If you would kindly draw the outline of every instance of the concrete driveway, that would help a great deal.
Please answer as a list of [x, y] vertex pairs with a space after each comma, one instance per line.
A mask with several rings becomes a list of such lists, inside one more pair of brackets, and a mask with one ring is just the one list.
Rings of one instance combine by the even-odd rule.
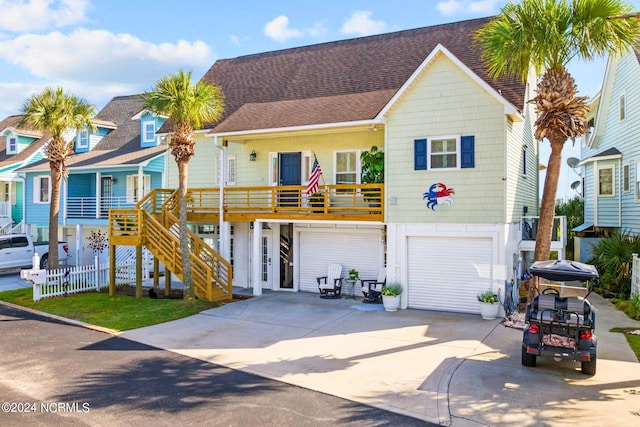
[[403, 310], [393, 313], [384, 312], [381, 306], [363, 304], [357, 299], [324, 300], [310, 293], [265, 292], [263, 296], [233, 303], [184, 319], [122, 333], [123, 337], [206, 361], [348, 399], [443, 425], [462, 426], [490, 425], [495, 426], [510, 425], [563, 426], [574, 423], [584, 426], [637, 426], [640, 422], [640, 367], [622, 335], [607, 332], [611, 326], [640, 326], [640, 322], [633, 322], [596, 295], [593, 300], [599, 309], [597, 331], [599, 337], [598, 372], [593, 378], [579, 372], [579, 365], [569, 362], [558, 363], [540, 358], [537, 368], [525, 368], [520, 365], [520, 331], [500, 325], [498, 321], [483, 321], [480, 316], [413, 310]]

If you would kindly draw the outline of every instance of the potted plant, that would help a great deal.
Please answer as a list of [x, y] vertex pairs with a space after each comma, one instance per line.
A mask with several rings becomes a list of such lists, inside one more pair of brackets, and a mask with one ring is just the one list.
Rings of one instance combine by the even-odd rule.
[[309, 205], [315, 208], [321, 208], [319, 209], [313, 209], [314, 214], [315, 213], [320, 213], [324, 212], [324, 196], [323, 194], [319, 192], [314, 192], [316, 193], [313, 193], [309, 196], [308, 201]]
[[478, 294], [477, 298], [480, 303], [480, 313], [482, 318], [486, 320], [491, 320], [495, 319], [498, 315], [499, 308], [499, 304], [497, 295], [491, 290], [484, 291], [485, 292]]
[[403, 288], [401, 284], [391, 283], [383, 287], [381, 291], [383, 303], [383, 305], [386, 311], [395, 311], [399, 308], [400, 304], [400, 295], [402, 294]]
[[353, 268], [349, 270], [349, 280], [359, 280], [359, 273], [357, 269]]
[[[379, 150], [377, 146], [372, 146], [370, 150], [362, 152], [361, 155], [362, 166], [361, 181], [364, 184], [377, 184], [384, 183], [384, 151]], [[363, 190], [364, 198], [376, 207], [380, 207], [380, 192], [376, 190]]]

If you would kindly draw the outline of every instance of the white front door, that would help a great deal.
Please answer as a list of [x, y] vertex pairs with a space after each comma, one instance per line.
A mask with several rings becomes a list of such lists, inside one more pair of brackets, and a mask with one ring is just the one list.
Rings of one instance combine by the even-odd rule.
[[261, 236], [260, 265], [260, 281], [262, 289], [273, 289], [272, 279], [273, 275], [272, 232], [264, 230]]

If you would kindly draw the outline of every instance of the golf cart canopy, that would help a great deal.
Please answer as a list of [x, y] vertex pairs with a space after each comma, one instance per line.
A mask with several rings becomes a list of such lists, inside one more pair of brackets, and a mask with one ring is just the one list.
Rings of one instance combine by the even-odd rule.
[[546, 261], [540, 261], [534, 262], [530, 269], [530, 274], [552, 281], [583, 281], [597, 279], [599, 275], [595, 267], [591, 265], [569, 260], [550, 260]]

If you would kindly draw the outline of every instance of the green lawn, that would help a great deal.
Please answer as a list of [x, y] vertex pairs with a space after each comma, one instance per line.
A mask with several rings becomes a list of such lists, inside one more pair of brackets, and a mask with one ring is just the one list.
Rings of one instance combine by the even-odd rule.
[[44, 312], [120, 331], [138, 328], [183, 318], [220, 305], [220, 303], [213, 303], [200, 300], [186, 301], [179, 299], [156, 299], [144, 298], [138, 299], [134, 297], [122, 295], [109, 296], [108, 294], [94, 292], [77, 294], [61, 297], [43, 299], [38, 302], [33, 302], [32, 288], [25, 288], [15, 290], [0, 292], [0, 300], [27, 307]]

